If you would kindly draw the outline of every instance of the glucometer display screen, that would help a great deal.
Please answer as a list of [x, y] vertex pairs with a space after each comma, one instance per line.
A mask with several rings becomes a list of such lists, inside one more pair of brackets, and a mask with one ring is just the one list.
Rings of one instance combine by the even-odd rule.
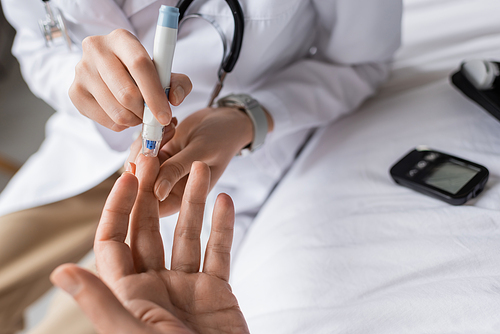
[[425, 183], [455, 195], [458, 191], [474, 177], [480, 170], [471, 166], [465, 166], [447, 161], [437, 166], [433, 169], [430, 172], [423, 180]]

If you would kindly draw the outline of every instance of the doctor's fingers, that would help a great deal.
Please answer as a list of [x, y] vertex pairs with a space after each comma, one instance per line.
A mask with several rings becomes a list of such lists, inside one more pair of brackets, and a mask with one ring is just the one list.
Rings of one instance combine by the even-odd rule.
[[[115, 93], [119, 94], [120, 91], [124, 86], [120, 83], [128, 77], [128, 83], [132, 79], [138, 87], [142, 97], [154, 115], [161, 124], [166, 125], [170, 123], [172, 114], [169, 104], [152, 59], [138, 39], [132, 34], [126, 30], [122, 29], [118, 29], [105, 36], [104, 41], [100, 39], [97, 40], [97, 46], [104, 42], [107, 48], [110, 48], [119, 61], [115, 66], [124, 66], [129, 74], [120, 72], [115, 75], [112, 70], [104, 66], [99, 72], [106, 72], [106, 78], [103, 77], [104, 80], [108, 79], [110, 83], [110, 89]], [[99, 55], [98, 59], [105, 65], [104, 61], [105, 57]]]
[[[180, 180], [188, 174], [194, 161], [201, 161], [205, 163], [211, 160], [213, 160], [210, 153], [211, 149], [207, 149], [202, 145], [201, 150], [199, 145], [192, 142], [181, 150], [177, 147], [169, 146], [170, 142], [167, 145], [168, 150], [164, 150], [169, 158], [162, 163], [156, 182], [154, 190], [157, 197], [160, 201], [164, 201], [177, 183]], [[174, 153], [169, 151], [173, 149]]]
[[153, 62], [145, 49], [137, 38], [129, 32], [123, 29], [118, 29], [105, 36], [89, 36], [82, 41], [82, 59], [77, 66], [75, 80], [77, 82], [81, 82], [81, 78], [89, 77], [88, 86], [101, 79], [116, 98], [125, 108], [130, 107], [136, 112], [136, 116], [142, 115], [141, 106], [144, 98], [155, 115], [162, 114], [159, 121], [166, 125], [170, 122], [171, 114], [170, 107], [162, 87]]
[[111, 291], [99, 278], [87, 271], [72, 264], [65, 264], [55, 269], [50, 278], [55, 285], [69, 293], [74, 299], [99, 333], [115, 333], [119, 332], [136, 333], [144, 333], [144, 325], [133, 316], [118, 300]]
[[123, 277], [135, 273], [134, 268], [132, 254], [129, 247], [125, 242], [128, 229], [130, 215], [135, 202], [138, 190], [138, 180], [133, 174], [126, 172], [116, 182], [107, 198], [95, 236], [94, 247], [97, 268], [100, 275], [105, 282], [110, 283], [114, 282]]
[[127, 128], [139, 125], [142, 121], [143, 103], [139, 103], [140, 109], [140, 112], [138, 116], [135, 112], [137, 112], [124, 107], [115, 97], [103, 81], [98, 80], [89, 85], [88, 91], [93, 97], [101, 109], [88, 109], [86, 116], [95, 120], [100, 119], [107, 115], [114, 124], [115, 127], [123, 126]]
[[137, 168], [137, 175], [139, 182], [139, 189], [138, 193], [131, 216], [130, 231], [130, 243], [134, 262], [134, 266], [137, 272], [144, 272], [150, 270], [160, 270], [165, 268], [163, 243], [160, 232], [159, 221], [159, 202], [153, 192], [153, 188], [159, 169], [159, 160], [155, 157], [147, 157], [143, 155], [139, 155], [136, 160]]
[[[213, 157], [210, 153], [210, 148], [200, 152], [199, 148], [194, 145], [188, 146], [181, 151], [173, 155], [162, 164], [160, 170], [154, 189], [156, 197], [161, 201], [161, 212], [163, 217], [166, 212], [174, 213], [174, 206], [176, 199], [181, 198], [184, 189], [181, 187], [182, 181], [188, 173], [192, 163], [195, 161], [201, 161], [209, 165], [210, 171], [210, 190], [214, 186], [224, 171], [230, 160], [222, 156]], [[167, 201], [168, 205], [163, 204]]]
[[178, 73], [172, 73], [171, 76], [169, 98], [170, 103], [175, 106], [180, 105], [191, 91], [193, 86], [191, 81], [188, 76]]
[[182, 199], [187, 182], [188, 178], [188, 174], [186, 176], [180, 179], [174, 186], [168, 195], [165, 201], [160, 202], [160, 217], [164, 217], [169, 216], [173, 214], [178, 213], [181, 205]]
[[[137, 86], [143, 99], [159, 122], [164, 125], [170, 124], [172, 114], [168, 100], [174, 105], [179, 105], [192, 90], [192, 84], [189, 78], [185, 74], [171, 73], [170, 92], [167, 98], [154, 64], [145, 48], [135, 36], [126, 30], [118, 29], [100, 39], [96, 39], [97, 45], [90, 45], [90, 49], [97, 50], [105, 44], [104, 51], [97, 57], [99, 70], [102, 78], [109, 86], [117, 100], [126, 107], [137, 102], [137, 92], [131, 82]], [[106, 52], [110, 48], [119, 61], [115, 61], [112, 57], [106, 57]], [[123, 66], [127, 69], [124, 73]], [[90, 38], [89, 42], [94, 41]], [[139, 114], [142, 115], [142, 109]], [[126, 101], [130, 100], [130, 104]]]
[[179, 216], [174, 233], [174, 238], [172, 250], [171, 265], [171, 270], [178, 270], [190, 273], [195, 273], [199, 271], [201, 258], [201, 248], [200, 241], [206, 198], [208, 196], [210, 181], [210, 169], [205, 163], [199, 162], [193, 162], [182, 200]]

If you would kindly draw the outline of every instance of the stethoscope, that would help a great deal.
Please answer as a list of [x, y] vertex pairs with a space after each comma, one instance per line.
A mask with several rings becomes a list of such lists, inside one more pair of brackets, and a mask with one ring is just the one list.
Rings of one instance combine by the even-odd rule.
[[46, 13], [46, 17], [38, 21], [40, 29], [44, 38], [46, 46], [48, 47], [55, 43], [58, 40], [62, 38], [65, 42], [69, 50], [71, 50], [71, 41], [67, 32], [65, 19], [57, 8], [52, 8], [48, 0], [42, 0], [45, 8]]
[[226, 0], [226, 2], [230, 8], [233, 16], [234, 24], [233, 40], [230, 47], [228, 49], [227, 40], [223, 31], [214, 19], [208, 16], [201, 14], [192, 14], [187, 16], [183, 16], [193, 0], [179, 0], [176, 6], [179, 10], [180, 14], [179, 19], [179, 30], [182, 24], [182, 23], [191, 18], [201, 18], [207, 21], [216, 29], [219, 34], [223, 44], [223, 57], [218, 72], [218, 80], [210, 97], [208, 106], [211, 106], [221, 91], [226, 74], [232, 71], [238, 59], [242, 44], [244, 32], [244, 18], [243, 11], [238, 0]]
[[[239, 57], [243, 39], [244, 31], [244, 18], [243, 11], [238, 0], [225, 0], [232, 12], [234, 23], [234, 29], [232, 42], [229, 48], [227, 38], [219, 25], [212, 17], [201, 14], [191, 14], [184, 16], [187, 10], [194, 0], [179, 0], [176, 5], [179, 9], [180, 14], [179, 19], [179, 29], [182, 23], [191, 18], [202, 18], [211, 24], [218, 32], [222, 41], [223, 47], [223, 57], [218, 72], [218, 79], [210, 98], [209, 106], [211, 106], [222, 89], [226, 75], [232, 71]], [[46, 15], [45, 19], [39, 20], [39, 25], [47, 46], [54, 44], [55, 40], [63, 38], [69, 50], [71, 50], [71, 40], [69, 37], [64, 17], [60, 11], [52, 8], [48, 0], [41, 0], [44, 4]]]

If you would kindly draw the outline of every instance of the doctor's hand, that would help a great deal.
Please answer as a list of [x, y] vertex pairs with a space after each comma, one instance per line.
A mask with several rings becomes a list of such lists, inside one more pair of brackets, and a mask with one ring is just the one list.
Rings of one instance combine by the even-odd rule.
[[85, 116], [114, 131], [120, 131], [141, 123], [145, 101], [159, 122], [166, 126], [171, 122], [172, 114], [169, 103], [178, 106], [190, 92], [192, 88], [192, 83], [186, 75], [171, 73], [171, 89], [167, 99], [153, 62], [146, 50], [137, 38], [129, 32], [123, 29], [118, 29], [105, 36], [93, 36], [85, 38], [82, 43], [83, 56], [76, 67], [74, 81], [69, 90], [69, 95], [76, 108]]
[[[205, 108], [190, 115], [178, 125], [172, 138], [162, 146], [158, 155], [162, 164], [154, 188], [155, 195], [160, 201], [160, 216], [167, 216], [179, 211], [190, 168], [195, 161], [202, 161], [210, 167], [211, 174], [210, 189], [215, 185], [231, 160], [238, 152], [253, 140], [253, 126], [249, 117], [243, 112], [235, 108], [225, 107], [221, 108]], [[132, 145], [129, 160], [133, 162], [141, 149], [141, 143], [140, 138]]]
[[[59, 267], [53, 272], [51, 279], [55, 284], [70, 293], [93, 324], [99, 333], [248, 333], [246, 322], [228, 283], [234, 216], [234, 209], [230, 197], [224, 194], [219, 195], [214, 209], [212, 230], [208, 243], [202, 272], [200, 272], [200, 236], [205, 202], [209, 186], [209, 169], [204, 163], [194, 163], [191, 170], [174, 236], [171, 270], [164, 268], [164, 251], [159, 229], [158, 202], [153, 193], [153, 187], [159, 168], [158, 159], [141, 156], [137, 160], [137, 178], [132, 173], [124, 173], [117, 181], [107, 200], [96, 235], [94, 247], [99, 278], [75, 265], [66, 264]], [[130, 246], [125, 243], [128, 230], [130, 234]]]

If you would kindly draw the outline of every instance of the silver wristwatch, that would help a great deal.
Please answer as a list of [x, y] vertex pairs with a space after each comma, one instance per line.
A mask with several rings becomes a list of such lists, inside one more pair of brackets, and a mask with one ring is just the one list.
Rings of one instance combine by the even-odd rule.
[[230, 94], [230, 95], [223, 97], [216, 102], [219, 107], [237, 107], [246, 113], [251, 119], [253, 126], [253, 140], [251, 144], [244, 148], [252, 152], [258, 148], [264, 143], [268, 130], [268, 122], [264, 111], [257, 100], [253, 99], [251, 96], [244, 94]]

